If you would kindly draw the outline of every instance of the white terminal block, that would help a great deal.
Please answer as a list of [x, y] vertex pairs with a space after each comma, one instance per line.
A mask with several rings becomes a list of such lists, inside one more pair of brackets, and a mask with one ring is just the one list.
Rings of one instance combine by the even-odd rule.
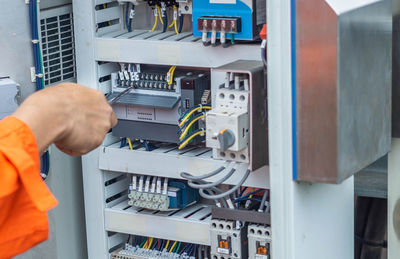
[[[249, 91], [237, 89], [221, 88], [216, 93], [216, 99], [214, 108], [206, 114], [206, 123], [207, 127], [206, 142], [207, 147], [213, 148], [214, 152], [214, 158], [243, 162], [249, 162], [249, 153], [248, 149], [249, 143], [249, 129], [250, 125], [249, 118]], [[224, 142], [223, 144], [218, 136], [227, 130], [231, 136], [229, 138], [233, 138], [233, 144], [228, 147], [224, 151]]]
[[271, 259], [272, 251], [271, 252], [272, 243], [271, 228], [267, 226], [252, 224], [248, 226], [248, 246], [249, 252], [248, 259]]

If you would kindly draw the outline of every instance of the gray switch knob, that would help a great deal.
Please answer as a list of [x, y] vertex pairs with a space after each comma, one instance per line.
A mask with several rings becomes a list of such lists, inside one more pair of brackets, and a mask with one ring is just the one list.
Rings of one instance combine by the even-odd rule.
[[235, 143], [235, 137], [231, 130], [225, 129], [224, 130], [220, 131], [218, 135], [218, 140], [220, 144], [220, 148], [222, 152], [224, 152]]

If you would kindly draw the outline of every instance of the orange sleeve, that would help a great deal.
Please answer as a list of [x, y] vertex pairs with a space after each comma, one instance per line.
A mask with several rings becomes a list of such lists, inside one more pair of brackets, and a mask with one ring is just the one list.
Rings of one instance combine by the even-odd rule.
[[57, 205], [57, 201], [51, 193], [42, 179], [40, 175], [40, 161], [35, 137], [30, 129], [26, 124], [14, 117], [8, 117], [0, 121], [0, 259], [6, 258], [10, 258], [25, 251], [48, 238], [48, 228], [47, 211]]

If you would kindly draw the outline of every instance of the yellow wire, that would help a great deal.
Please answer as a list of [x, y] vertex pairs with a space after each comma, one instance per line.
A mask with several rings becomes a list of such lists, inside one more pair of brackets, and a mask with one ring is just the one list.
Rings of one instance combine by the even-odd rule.
[[146, 249], [149, 239], [147, 239], [143, 247], [142, 248]]
[[158, 16], [155, 16], [155, 19], [154, 24], [151, 30], [152, 33], [156, 28], [158, 23]]
[[168, 26], [168, 28], [172, 28], [174, 25], [175, 22], [176, 24], [176, 20], [171, 21], [173, 22]]
[[188, 139], [181, 144], [178, 148], [180, 150], [187, 146], [187, 145], [193, 138], [197, 136], [205, 133], [205, 130], [203, 130], [198, 132], [197, 132], [189, 137]]
[[150, 249], [153, 242], [153, 238], [150, 238], [150, 240], [148, 244], [146, 249]]
[[176, 246], [177, 242], [178, 241], [175, 241], [170, 250], [169, 252], [170, 254], [175, 246]]
[[168, 72], [169, 73], [170, 73], [174, 66], [171, 66]]
[[169, 245], [170, 241], [171, 240], [168, 240], [164, 248], [165, 249], [167, 249]]
[[194, 109], [186, 115], [185, 116], [182, 120], [179, 125], [179, 127], [182, 127], [186, 121], [192, 114], [201, 109], [210, 110], [211, 108], [212, 107], [204, 106], [205, 107], [201, 106], [203, 107], [198, 107]]
[[131, 139], [129, 138], [127, 138], [128, 143], [130, 151], [131, 150], [133, 150], [133, 145], [132, 147]]
[[176, 66], [172, 66], [169, 72], [168, 72], [170, 75], [170, 79], [168, 83], [170, 86], [173, 82], [173, 78], [174, 72], [176, 68]]
[[202, 116], [200, 116], [191, 121], [187, 126], [184, 131], [181, 135], [179, 139], [180, 140], [182, 140], [187, 134], [192, 125], [197, 121], [205, 117], [203, 114]]
[[159, 14], [161, 24], [164, 24], [163, 21], [160, 8], [157, 4], [156, 7], [158, 12], [158, 16]]
[[180, 34], [179, 33], [177, 26], [176, 19], [174, 22], [174, 27], [176, 34]]

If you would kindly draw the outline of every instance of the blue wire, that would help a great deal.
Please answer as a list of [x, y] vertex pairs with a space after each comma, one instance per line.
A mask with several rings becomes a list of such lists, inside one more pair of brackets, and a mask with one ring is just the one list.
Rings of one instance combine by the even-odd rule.
[[257, 190], [252, 192], [240, 197], [238, 197], [234, 200], [243, 199], [249, 197], [249, 196], [257, 193], [263, 191], [263, 189], [259, 189]]
[[[32, 42], [33, 48], [34, 67], [37, 74], [43, 74], [40, 58], [41, 57], [40, 52], [38, 25], [37, 19], [38, 19], [37, 12], [38, 14], [37, 5], [37, 0], [31, 0], [29, 3], [29, 9], [30, 25], [32, 41], [39, 41], [36, 43]], [[50, 160], [48, 151], [46, 151], [41, 158], [41, 173], [47, 177], [49, 172], [50, 165], [49, 164]], [[42, 78], [36, 76], [36, 91], [43, 89], [44, 87]]]
[[187, 121], [186, 121], [184, 125], [178, 129], [178, 133], [182, 132], [190, 122], [201, 116], [205, 114], [204, 112], [197, 114], [196, 116], [191, 119]]
[[236, 197], [241, 197], [243, 194], [248, 188], [249, 187], [245, 187], [240, 193], [239, 196]]
[[124, 138], [121, 140], [120, 147], [121, 148], [122, 148], [126, 146], [127, 142], [126, 138]]

